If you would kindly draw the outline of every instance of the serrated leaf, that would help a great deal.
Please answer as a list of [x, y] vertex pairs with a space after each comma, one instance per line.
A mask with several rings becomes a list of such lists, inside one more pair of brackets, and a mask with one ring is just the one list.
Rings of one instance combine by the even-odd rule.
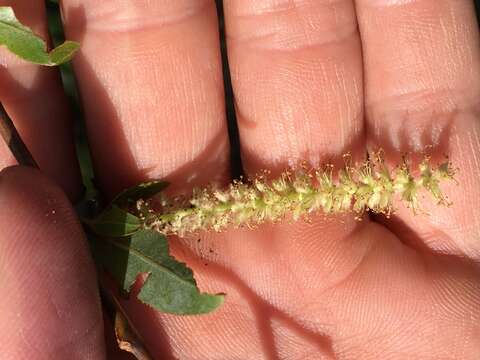
[[70, 60], [79, 48], [78, 42], [67, 41], [51, 51], [47, 53], [47, 46], [44, 40], [34, 34], [32, 30], [20, 23], [16, 17], [12, 8], [4, 6], [0, 8], [0, 45], [4, 45], [13, 53], [19, 57], [30, 62], [42, 65], [51, 66], [59, 65]]
[[110, 237], [123, 237], [131, 235], [140, 229], [141, 225], [140, 219], [134, 215], [114, 205], [112, 205], [106, 209], [96, 218], [92, 220], [85, 220], [94, 233], [98, 235]]
[[112, 203], [120, 207], [125, 207], [134, 204], [137, 200], [142, 199], [146, 200], [150, 198], [164, 190], [168, 185], [168, 183], [164, 181], [158, 181], [150, 181], [138, 184], [135, 186], [127, 189], [123, 191], [115, 197]]
[[127, 210], [132, 206], [135, 205], [136, 201], [142, 198], [148, 199], [162, 191], [169, 184], [162, 181], [148, 181], [150, 182], [141, 183], [133, 187], [126, 189], [116, 196], [109, 206], [101, 212], [99, 216], [92, 220], [83, 218], [83, 221], [98, 235], [110, 237], [123, 237], [131, 235], [140, 229], [142, 223], [140, 219]]
[[138, 299], [159, 311], [168, 313], [185, 315], [190, 314], [202, 314], [210, 312], [219, 307], [224, 302], [224, 296], [220, 294], [215, 295], [200, 292], [194, 279], [192, 271], [183, 263], [179, 262], [170, 255], [167, 239], [161, 234], [152, 230], [140, 230], [130, 237], [121, 239], [93, 239], [92, 248], [96, 261], [119, 282], [123, 290], [129, 292], [132, 285], [139, 274], [149, 274], [138, 295]]

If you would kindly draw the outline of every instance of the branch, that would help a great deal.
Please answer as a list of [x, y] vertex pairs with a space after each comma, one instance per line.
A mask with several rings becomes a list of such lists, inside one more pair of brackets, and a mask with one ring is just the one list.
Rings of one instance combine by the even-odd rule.
[[102, 304], [107, 315], [112, 321], [114, 325], [115, 335], [119, 348], [124, 351], [131, 353], [137, 360], [151, 360], [153, 359], [143, 344], [141, 337], [136, 329], [127, 315], [125, 310], [119, 301], [102, 281], [99, 281], [100, 292]]
[[38, 169], [39, 167], [32, 155], [21, 138], [11, 119], [7, 113], [2, 103], [0, 101], [0, 134], [9, 148], [15, 158], [20, 165], [28, 166], [33, 167]]

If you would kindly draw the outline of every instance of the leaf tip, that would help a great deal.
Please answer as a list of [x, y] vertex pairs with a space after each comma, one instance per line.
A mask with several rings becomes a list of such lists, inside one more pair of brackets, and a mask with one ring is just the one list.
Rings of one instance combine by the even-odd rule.
[[55, 66], [60, 65], [71, 60], [76, 53], [80, 48], [80, 44], [77, 42], [68, 40], [54, 49], [49, 53], [50, 62], [49, 62], [48, 66]]

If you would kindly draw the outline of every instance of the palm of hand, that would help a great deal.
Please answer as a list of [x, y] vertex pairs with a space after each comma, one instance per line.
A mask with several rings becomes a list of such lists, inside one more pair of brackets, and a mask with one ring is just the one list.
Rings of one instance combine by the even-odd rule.
[[[435, 253], [420, 244], [405, 244], [387, 228], [369, 220], [359, 222], [347, 217], [327, 220], [318, 217], [311, 226], [301, 223], [263, 226], [258, 230], [234, 231], [221, 235], [203, 237], [192, 253], [181, 246], [174, 248], [180, 257], [184, 257], [201, 274], [200, 281], [211, 289], [227, 291], [227, 304], [216, 313], [206, 316], [203, 321], [161, 315], [149, 337], [151, 344], [156, 344], [165, 352], [165, 343], [159, 343], [157, 335], [161, 329], [169, 334], [189, 333], [188, 337], [179, 337], [174, 345], [183, 351], [181, 357], [212, 357], [212, 344], [222, 344], [215, 347], [218, 358], [227, 358], [234, 352], [240, 357], [248, 358], [261, 353], [267, 358], [330, 358], [334, 354], [341, 358], [377, 358], [401, 356], [405, 358], [475, 358], [479, 344], [465, 340], [478, 338], [478, 268], [468, 261], [453, 255]], [[452, 338], [463, 339], [460, 346], [447, 346]], [[464, 324], [461, 329], [451, 326], [460, 323]], [[199, 260], [193, 253], [200, 254], [205, 260]], [[434, 241], [447, 240], [435, 235]], [[187, 239], [186, 244], [195, 243], [194, 239]], [[194, 355], [188, 349], [195, 349]]]
[[[477, 153], [480, 149], [477, 99], [480, 92], [480, 55], [473, 5], [449, 0], [396, 3], [356, 0], [356, 14], [353, 2], [297, 2], [295, 6], [239, 1], [225, 2], [229, 54], [244, 165], [249, 174], [264, 168], [276, 170], [301, 159], [316, 164], [339, 157], [347, 150], [361, 156], [368, 149], [382, 147], [396, 164], [400, 151], [418, 152], [433, 143], [432, 155], [439, 158], [445, 151], [460, 169], [459, 186], [444, 189], [456, 205], [452, 208], [438, 208], [426, 199], [422, 204], [430, 216], [414, 216], [401, 205], [393, 218], [354, 220], [352, 216], [315, 216], [310, 225], [303, 222], [265, 225], [253, 230], [237, 230], [172, 240], [172, 252], [193, 267], [202, 290], [227, 292], [227, 303], [215, 313], [201, 317], [180, 317], [158, 314], [134, 300], [123, 303], [156, 358], [206, 359], [395, 358], [475, 358], [480, 348], [479, 214], [475, 200], [480, 199]], [[229, 161], [214, 2], [175, 2], [160, 5], [147, 2], [114, 4], [107, 2], [64, 0], [63, 6], [67, 37], [82, 41], [82, 53], [75, 61], [84, 103], [99, 184], [110, 194], [146, 177], [166, 177], [181, 190], [213, 180], [226, 182]], [[5, 358], [101, 358], [104, 348], [98, 301], [91, 267], [80, 229], [64, 196], [44, 178], [23, 168], [3, 171], [0, 183], [0, 208], [0, 228], [5, 229], [0, 242], [6, 295], [0, 302], [0, 317], [7, 325]], [[13, 65], [0, 75], [11, 91], [0, 95], [46, 173], [74, 199], [79, 190], [79, 174], [74, 168], [72, 146], [64, 122], [68, 115], [59, 94], [54, 105], [38, 107], [38, 103], [18, 100], [25, 91], [32, 100], [59, 93], [55, 74], [9, 60]], [[15, 0], [16, 12], [40, 32], [43, 27], [42, 4]], [[52, 127], [36, 129], [25, 120], [33, 117]], [[54, 139], [57, 150], [53, 152], [41, 145]], [[5, 165], [11, 160], [1, 148], [0, 159]], [[425, 27], [419, 26], [427, 12], [430, 16]], [[29, 309], [36, 308], [33, 324]], [[42, 330], [41, 340], [31, 334]]]

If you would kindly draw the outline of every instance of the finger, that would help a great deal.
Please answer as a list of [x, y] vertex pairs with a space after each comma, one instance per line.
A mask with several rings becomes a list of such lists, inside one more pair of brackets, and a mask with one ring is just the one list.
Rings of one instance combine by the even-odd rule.
[[80, 84], [87, 121], [89, 139], [94, 156], [95, 170], [102, 189], [110, 195], [145, 178], [166, 178], [179, 188], [225, 178], [228, 158], [228, 140], [224, 111], [223, 88], [215, 4], [213, 0], [151, 1], [104, 1], [64, 0], [62, 4], [66, 30], [69, 38], [80, 41], [82, 45], [81, 54], [74, 60], [75, 70]]
[[362, 71], [361, 52], [353, 2], [348, 0], [332, 2], [316, 1], [288, 2], [262, 1], [225, 1], [226, 31], [233, 86], [237, 108], [237, 114], [242, 150], [242, 159], [248, 172], [256, 172], [261, 168], [284, 167], [305, 160], [317, 165], [321, 162], [349, 151], [355, 151], [363, 147]]
[[397, 219], [427, 240], [428, 245], [434, 248], [480, 256], [480, 245], [478, 241], [480, 225], [480, 213], [477, 204], [480, 199], [479, 157], [480, 143], [480, 110], [478, 100], [480, 93], [480, 52], [478, 28], [472, 1], [433, 0], [419, 1], [397, 1], [357, 0], [357, 10], [362, 40], [365, 68], [366, 103], [370, 148], [382, 147], [388, 154], [405, 152], [420, 153], [428, 146], [434, 146], [430, 151], [439, 162], [443, 154], [449, 154], [454, 165], [459, 168], [458, 180], [461, 185], [448, 187], [445, 191], [454, 203], [454, 209], [438, 209], [435, 205], [424, 202], [424, 208], [433, 215], [414, 217], [409, 209], [399, 209]]
[[102, 320], [93, 264], [90, 258], [87, 245], [80, 226], [68, 201], [60, 190], [35, 170], [19, 167], [5, 169], [0, 174], [0, 227], [2, 231], [0, 235], [0, 269], [1, 273], [0, 316], [3, 359], [102, 359], [104, 355]]
[[[72, 131], [72, 125], [67, 105], [67, 100], [62, 87], [58, 70], [31, 64], [17, 58], [5, 49], [0, 49], [0, 100], [4, 105], [23, 139], [44, 173], [56, 181], [68, 195], [72, 199], [77, 199], [82, 191], [79, 172], [74, 150]], [[12, 6], [18, 19], [44, 39], [48, 38], [45, 9], [45, 2], [41, 0], [0, 0], [0, 6]], [[0, 169], [16, 163], [5, 143], [0, 142]]]

